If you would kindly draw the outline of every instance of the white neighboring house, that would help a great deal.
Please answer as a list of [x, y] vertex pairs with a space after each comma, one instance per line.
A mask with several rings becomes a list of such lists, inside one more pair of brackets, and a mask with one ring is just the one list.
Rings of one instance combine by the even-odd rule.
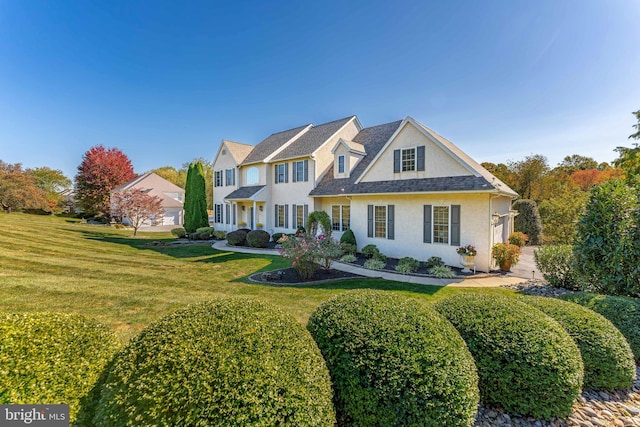
[[[111, 194], [118, 192], [122, 192], [136, 188], [144, 190], [151, 196], [158, 196], [162, 201], [162, 206], [165, 211], [162, 221], [156, 220], [150, 223], [145, 223], [144, 226], [171, 225], [182, 226], [184, 219], [184, 208], [185, 190], [161, 177], [153, 173], [146, 173], [112, 190]], [[127, 220], [123, 218], [123, 223]]]
[[486, 272], [492, 267], [491, 248], [496, 242], [504, 242], [512, 231], [515, 212], [509, 209], [516, 193], [452, 143], [411, 117], [364, 129], [355, 115], [316, 126], [310, 124], [273, 134], [255, 146], [223, 140], [214, 161], [214, 228], [230, 231], [241, 227], [239, 221], [245, 222], [247, 228], [255, 229], [260, 222], [266, 231], [292, 233], [300, 225], [305, 225], [309, 211], [324, 210], [332, 218], [333, 237], [338, 237], [349, 228], [355, 233], [359, 249], [368, 244], [375, 244], [385, 255], [397, 258], [408, 256], [424, 261], [433, 256], [441, 257], [448, 265], [458, 265], [457, 247], [471, 244], [477, 248], [476, 268]]

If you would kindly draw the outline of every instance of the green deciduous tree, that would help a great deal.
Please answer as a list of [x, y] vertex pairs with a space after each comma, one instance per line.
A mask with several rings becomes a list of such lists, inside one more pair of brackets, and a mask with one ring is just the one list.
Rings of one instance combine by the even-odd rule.
[[512, 187], [523, 199], [528, 199], [535, 200], [538, 204], [542, 199], [543, 195], [541, 189], [542, 180], [549, 171], [548, 161], [546, 157], [542, 155], [529, 155], [523, 161], [509, 162], [508, 167], [516, 176], [515, 181]]
[[45, 192], [51, 211], [60, 211], [63, 207], [64, 198], [61, 194], [63, 191], [68, 190], [72, 187], [72, 181], [64, 175], [64, 173], [60, 170], [55, 170], [48, 167], [40, 167], [32, 169], [27, 169], [27, 173], [34, 177], [36, 186]]
[[203, 166], [201, 162], [194, 162], [189, 165], [186, 181], [184, 210], [185, 214], [184, 227], [187, 232], [195, 232], [197, 228], [209, 226], [208, 219], [206, 195], [206, 187]]
[[554, 189], [554, 196], [541, 202], [539, 206], [540, 217], [543, 225], [543, 234], [545, 243], [562, 244], [572, 244], [575, 234], [576, 225], [588, 197], [588, 193], [584, 192], [577, 186], [568, 181], [558, 181]]
[[515, 231], [519, 231], [525, 233], [529, 239], [529, 244], [533, 245], [537, 245], [541, 244], [541, 240], [542, 226], [536, 202], [532, 200], [520, 199], [513, 203], [513, 209], [519, 212], [514, 221]]

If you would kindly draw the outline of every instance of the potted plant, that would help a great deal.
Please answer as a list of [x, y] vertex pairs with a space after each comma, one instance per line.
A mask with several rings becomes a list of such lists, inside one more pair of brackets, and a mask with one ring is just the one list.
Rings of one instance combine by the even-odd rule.
[[263, 224], [261, 223], [256, 223], [256, 229], [261, 230], [263, 228]]
[[460, 264], [464, 267], [462, 271], [464, 273], [471, 273], [470, 268], [475, 265], [475, 257], [477, 254], [477, 249], [472, 245], [466, 245], [456, 249], [456, 252], [460, 255], [461, 259]]
[[240, 228], [244, 228], [246, 226], [246, 222], [242, 221], [240, 221], [239, 220], [238, 225]]
[[518, 262], [521, 251], [520, 247], [516, 245], [508, 243], [498, 243], [493, 246], [492, 251], [492, 256], [496, 261], [502, 271], [510, 271], [512, 264], [516, 264]]

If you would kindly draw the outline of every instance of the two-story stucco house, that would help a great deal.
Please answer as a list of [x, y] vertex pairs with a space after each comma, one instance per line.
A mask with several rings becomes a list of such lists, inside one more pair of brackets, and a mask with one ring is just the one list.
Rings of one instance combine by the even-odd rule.
[[350, 228], [355, 233], [359, 248], [374, 243], [386, 256], [397, 257], [411, 256], [422, 261], [437, 255], [450, 265], [458, 265], [457, 247], [469, 244], [477, 247], [476, 268], [488, 272], [492, 264], [490, 253], [494, 243], [504, 241], [513, 229], [514, 212], [510, 210], [511, 202], [518, 195], [452, 143], [411, 118], [364, 129], [355, 115], [343, 119], [315, 126], [310, 124], [273, 134], [255, 146], [223, 140], [214, 161], [214, 181], [215, 228], [229, 231], [241, 227], [238, 223], [244, 222], [247, 228], [255, 228], [259, 223], [269, 232], [294, 232], [299, 225], [304, 225], [309, 211], [325, 210], [332, 219], [334, 237]]

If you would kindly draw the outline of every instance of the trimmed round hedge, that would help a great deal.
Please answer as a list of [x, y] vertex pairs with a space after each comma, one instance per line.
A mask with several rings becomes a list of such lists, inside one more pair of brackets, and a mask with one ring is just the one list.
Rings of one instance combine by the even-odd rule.
[[467, 344], [475, 359], [478, 369], [481, 401], [486, 404], [499, 406], [510, 412], [546, 419], [570, 415], [572, 405], [581, 392], [584, 368], [579, 349], [566, 331], [554, 320], [540, 311], [514, 298], [466, 293], [452, 296], [438, 302], [433, 306], [456, 327]]
[[244, 246], [246, 243], [246, 239], [248, 232], [244, 229], [240, 229], [227, 233], [226, 238], [229, 245], [236, 246]]
[[470, 353], [460, 336], [451, 325], [434, 311], [408, 298], [382, 291], [358, 290], [344, 293], [324, 303], [313, 312], [307, 325], [326, 360], [334, 388], [334, 399], [339, 425], [409, 425], [468, 426], [472, 424], [478, 403], [477, 372]]
[[249, 232], [246, 236], [246, 241], [249, 246], [257, 248], [266, 248], [271, 237], [269, 233], [263, 230], [254, 230]]
[[640, 299], [621, 296], [610, 296], [587, 293], [562, 294], [561, 299], [579, 304], [592, 310], [600, 314], [610, 321], [625, 337], [633, 352], [636, 362], [640, 364]]
[[220, 425], [262, 425], [334, 426], [335, 420], [329, 374], [318, 348], [309, 334], [298, 321], [274, 308], [250, 299], [228, 298], [193, 305], [165, 317], [143, 330], [115, 359], [92, 406], [86, 411], [93, 416], [90, 425], [101, 426], [146, 425], [189, 426]]
[[71, 422], [75, 419], [79, 406], [80, 400], [88, 394], [105, 366], [121, 346], [114, 333], [106, 327], [79, 315], [62, 313], [0, 313], [0, 404], [33, 404], [38, 403], [69, 404]]
[[629, 345], [620, 331], [607, 319], [595, 312], [577, 304], [552, 298], [528, 296], [520, 298], [526, 303], [533, 306], [559, 322], [562, 326], [571, 336], [579, 347], [584, 365], [584, 388], [605, 390], [626, 389], [633, 385], [636, 369], [633, 354]]

